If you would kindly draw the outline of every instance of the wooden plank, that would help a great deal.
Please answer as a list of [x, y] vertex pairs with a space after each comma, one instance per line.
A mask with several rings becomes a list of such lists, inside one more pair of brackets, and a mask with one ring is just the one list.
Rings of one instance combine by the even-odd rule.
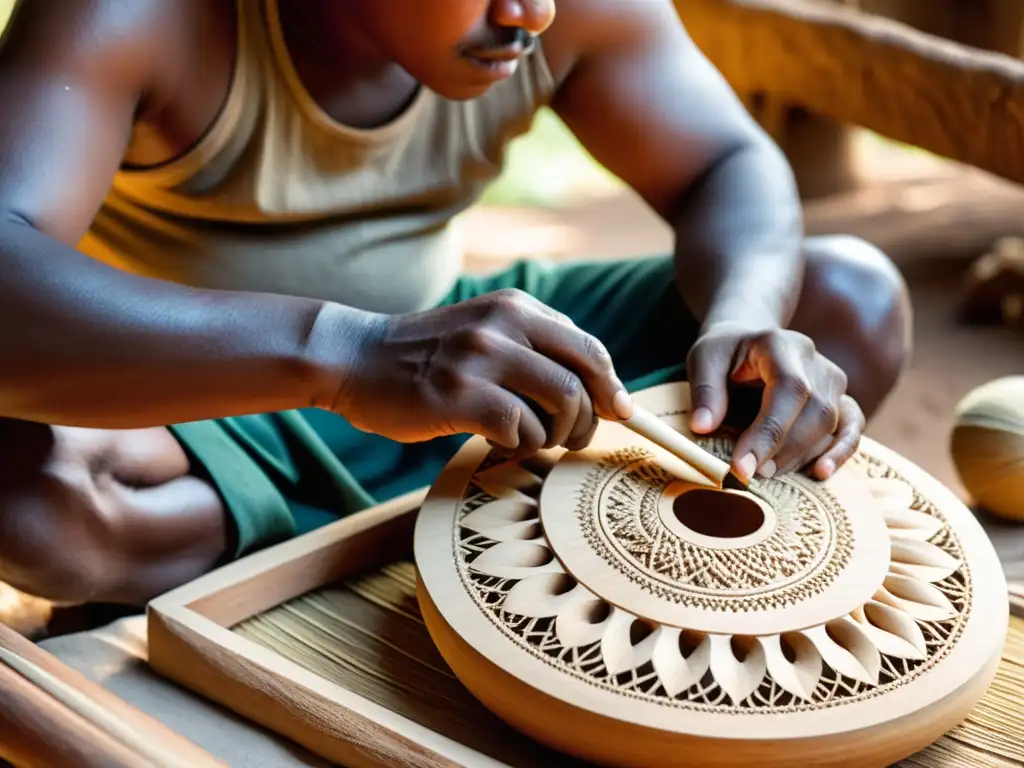
[[24, 768], [63, 765], [85, 768], [212, 768], [223, 765], [208, 754], [151, 717], [132, 707], [6, 626], [0, 624], [0, 757]]

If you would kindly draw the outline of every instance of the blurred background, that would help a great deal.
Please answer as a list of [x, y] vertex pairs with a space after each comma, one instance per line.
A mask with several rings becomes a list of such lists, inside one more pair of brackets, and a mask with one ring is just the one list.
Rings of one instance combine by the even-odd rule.
[[[1018, 329], [1024, 303], [1024, 256], [1017, 237], [1024, 237], [1024, 161], [1024, 0], [744, 0], [681, 0], [676, 4], [692, 36], [730, 81], [748, 107], [791, 158], [805, 202], [808, 233], [854, 233], [885, 249], [896, 261], [910, 285], [916, 313], [915, 357], [904, 381], [870, 426], [869, 434], [921, 465], [961, 495], [965, 494], [948, 449], [956, 402], [973, 387], [999, 376], [1021, 373], [1024, 342]], [[596, 165], [554, 115], [543, 111], [530, 132], [513, 144], [505, 171], [480, 204], [463, 217], [468, 243], [466, 270], [487, 272], [518, 258], [624, 258], [669, 251], [673, 244], [667, 228], [615, 178]], [[1, 26], [15, 0], [0, 0]]]

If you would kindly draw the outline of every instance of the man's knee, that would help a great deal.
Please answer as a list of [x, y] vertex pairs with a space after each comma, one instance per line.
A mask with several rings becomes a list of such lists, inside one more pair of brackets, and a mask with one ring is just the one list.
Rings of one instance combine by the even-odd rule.
[[140, 604], [205, 572], [224, 555], [228, 536], [227, 519], [218, 493], [209, 483], [189, 474], [189, 461], [181, 447], [166, 429], [111, 431], [55, 427], [0, 420], [0, 579], [25, 592], [59, 602], [110, 602]]
[[896, 385], [910, 358], [912, 330], [912, 310], [906, 285], [896, 265], [876, 247], [858, 238], [847, 236], [830, 236], [806, 239], [807, 271], [802, 298], [793, 326], [813, 337], [820, 351], [845, 370], [850, 378], [849, 390], [869, 416]]
[[46, 466], [18, 479], [8, 477], [0, 488], [0, 578], [23, 592], [57, 602], [73, 603], [86, 602], [104, 594], [119, 560], [118, 530], [113, 510], [104, 507], [102, 496], [96, 492], [89, 477], [70, 468]]

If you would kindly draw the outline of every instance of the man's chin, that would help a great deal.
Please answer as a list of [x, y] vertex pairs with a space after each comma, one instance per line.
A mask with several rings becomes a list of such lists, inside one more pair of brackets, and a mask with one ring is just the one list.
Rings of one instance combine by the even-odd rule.
[[435, 85], [425, 84], [429, 89], [443, 98], [452, 101], [461, 102], [470, 101], [482, 97], [495, 83], [453, 82], [449, 81]]
[[468, 101], [481, 97], [496, 85], [511, 78], [522, 64], [522, 61], [489, 65], [483, 62], [475, 63], [470, 60], [459, 60], [450, 73], [445, 71], [446, 78], [438, 71], [438, 77], [422, 79], [420, 82], [433, 92], [446, 99], [453, 101]]

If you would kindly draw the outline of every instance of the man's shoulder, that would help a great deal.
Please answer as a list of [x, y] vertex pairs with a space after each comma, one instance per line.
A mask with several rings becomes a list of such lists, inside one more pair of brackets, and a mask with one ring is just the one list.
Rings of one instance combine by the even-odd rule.
[[83, 78], [117, 81], [132, 81], [150, 72], [155, 74], [174, 64], [174, 52], [185, 41], [196, 34], [216, 3], [208, 0], [37, 0], [17, 3], [4, 35], [4, 48], [18, 54], [18, 60], [35, 59], [42, 71], [71, 68]]
[[558, 82], [562, 82], [580, 60], [592, 54], [604, 52], [616, 46], [616, 41], [625, 36], [643, 35], [645, 29], [655, 29], [669, 18], [679, 21], [672, 0], [558, 0], [556, 17], [550, 28], [543, 34], [545, 53]]

